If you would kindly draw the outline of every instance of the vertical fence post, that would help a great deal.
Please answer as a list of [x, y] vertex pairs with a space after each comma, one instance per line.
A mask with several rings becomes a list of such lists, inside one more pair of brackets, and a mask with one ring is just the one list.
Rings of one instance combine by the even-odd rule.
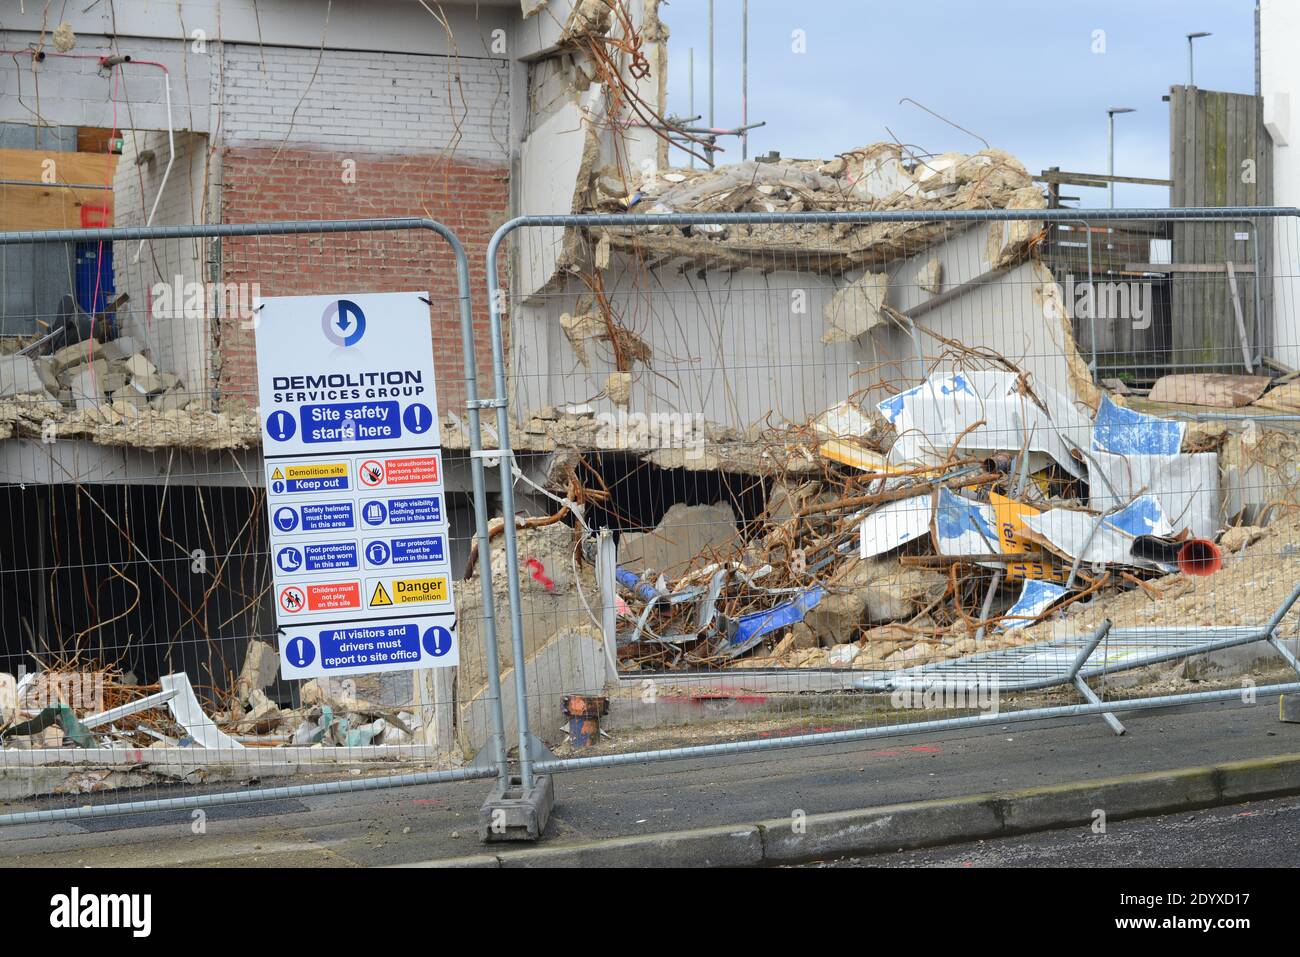
[[[494, 386], [498, 428], [500, 457], [499, 463], [503, 519], [503, 533], [510, 609], [521, 784], [525, 794], [532, 790], [533, 778], [527, 696], [524, 642], [523, 638], [513, 489], [515, 465], [511, 448], [509, 426], [508, 394], [504, 355], [501, 310], [505, 294], [499, 286], [497, 256], [501, 240], [508, 234], [508, 227], [503, 227], [495, 232], [488, 245], [486, 267]], [[490, 555], [484, 554], [483, 561], [490, 561]]]
[[493, 589], [491, 571], [488, 511], [482, 451], [476, 360], [469, 267], [466, 251], [454, 233], [435, 223], [430, 226], [446, 240], [455, 254], [469, 435], [470, 464], [476, 531], [479, 547], [478, 571], [481, 585], [483, 608], [483, 648], [489, 692], [493, 756], [499, 781], [504, 787], [508, 776]]

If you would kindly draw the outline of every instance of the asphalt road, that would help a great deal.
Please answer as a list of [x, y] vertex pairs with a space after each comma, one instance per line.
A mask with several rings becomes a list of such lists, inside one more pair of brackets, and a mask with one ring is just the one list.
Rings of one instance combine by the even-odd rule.
[[853, 867], [1071, 867], [1217, 868], [1240, 867], [1300, 867], [1300, 799], [1292, 797], [1140, 819], [1107, 822], [1105, 833], [1095, 833], [1089, 828], [1067, 829], [925, 850], [858, 858], [806, 866]]
[[[566, 774], [557, 779], [557, 804], [545, 840], [552, 844], [781, 818], [801, 809], [809, 815], [894, 803], [1063, 783], [1087, 779], [1300, 752], [1300, 725], [1278, 723], [1275, 700], [1248, 706], [1236, 703], [1182, 711], [1145, 712], [1124, 717], [1130, 733], [1117, 738], [1099, 718], [990, 727], [958, 734], [901, 737], [869, 744], [849, 744]], [[0, 866], [287, 865], [341, 867], [404, 863], [482, 853], [474, 830], [488, 783], [478, 782], [395, 789], [209, 810], [201, 834], [189, 812], [5, 828], [0, 834]], [[189, 793], [193, 790], [154, 787], [123, 793], [124, 800]], [[8, 811], [38, 806], [30, 803], [3, 807]], [[98, 794], [77, 801], [107, 800]], [[290, 782], [262, 780], [263, 786]]]

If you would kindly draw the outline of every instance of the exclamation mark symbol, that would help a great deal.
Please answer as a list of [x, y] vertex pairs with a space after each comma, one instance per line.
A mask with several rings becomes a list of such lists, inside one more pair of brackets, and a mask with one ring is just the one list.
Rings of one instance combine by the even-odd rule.
[[286, 413], [282, 412], [277, 412], [275, 418], [277, 431], [278, 433], [277, 438], [282, 441], [286, 439], [285, 426], [284, 421], [286, 417]]
[[414, 421], [414, 429], [417, 433], [421, 431], [420, 420], [420, 405], [415, 405], [412, 409], [412, 414]]
[[306, 667], [307, 663], [304, 651], [304, 647], [305, 643], [303, 639], [299, 638], [295, 643], [295, 655], [298, 667]]

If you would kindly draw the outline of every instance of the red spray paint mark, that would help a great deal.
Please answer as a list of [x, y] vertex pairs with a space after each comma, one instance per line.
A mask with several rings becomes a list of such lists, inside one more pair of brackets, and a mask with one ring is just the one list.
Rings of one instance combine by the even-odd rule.
[[532, 571], [532, 578], [543, 586], [546, 591], [554, 591], [554, 584], [552, 580], [545, 576], [545, 566], [536, 558], [530, 558], [525, 561], [525, 566]]

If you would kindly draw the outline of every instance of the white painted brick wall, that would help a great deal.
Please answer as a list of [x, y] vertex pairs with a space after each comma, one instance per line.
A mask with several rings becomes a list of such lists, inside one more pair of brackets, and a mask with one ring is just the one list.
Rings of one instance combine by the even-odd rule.
[[493, 59], [336, 51], [228, 44], [225, 48], [222, 136], [228, 145], [279, 144], [386, 153], [432, 154], [454, 147], [455, 156], [504, 163], [508, 160], [509, 87], [507, 62]]

